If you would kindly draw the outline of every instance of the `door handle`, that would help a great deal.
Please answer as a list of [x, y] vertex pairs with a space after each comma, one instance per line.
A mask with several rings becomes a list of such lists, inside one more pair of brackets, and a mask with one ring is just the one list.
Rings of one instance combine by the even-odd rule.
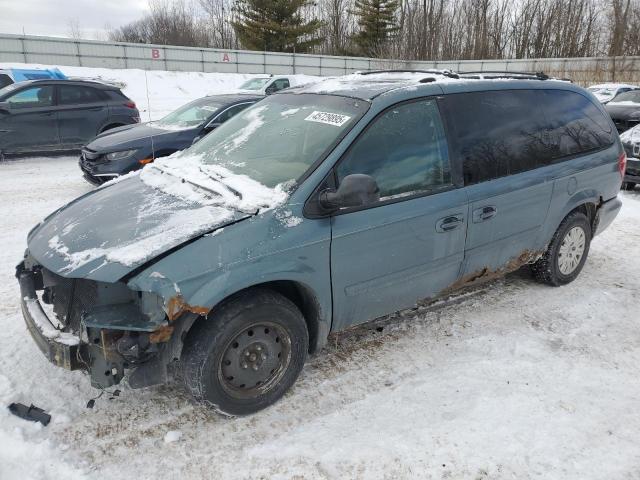
[[497, 208], [494, 206], [485, 206], [480, 208], [473, 211], [473, 223], [479, 223], [485, 221], [493, 217], [497, 214]]
[[464, 220], [462, 214], [456, 214], [439, 219], [436, 223], [436, 231], [440, 233], [445, 233], [456, 229], [462, 225]]

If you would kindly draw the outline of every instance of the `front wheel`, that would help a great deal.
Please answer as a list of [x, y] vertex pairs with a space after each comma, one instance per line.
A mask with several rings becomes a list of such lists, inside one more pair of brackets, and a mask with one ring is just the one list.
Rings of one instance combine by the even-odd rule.
[[588, 254], [592, 235], [591, 226], [586, 216], [579, 212], [573, 212], [564, 219], [555, 234], [545, 254], [531, 266], [534, 276], [538, 281], [554, 286], [558, 286], [570, 283], [578, 276], [584, 265]]
[[181, 360], [182, 376], [186, 386], [197, 399], [204, 401], [220, 412], [229, 415], [244, 415], [256, 412], [276, 402], [295, 382], [305, 362], [309, 344], [308, 333], [303, 315], [295, 305], [282, 295], [267, 289], [253, 289], [239, 294], [215, 309], [215, 313], [200, 321], [189, 333]]

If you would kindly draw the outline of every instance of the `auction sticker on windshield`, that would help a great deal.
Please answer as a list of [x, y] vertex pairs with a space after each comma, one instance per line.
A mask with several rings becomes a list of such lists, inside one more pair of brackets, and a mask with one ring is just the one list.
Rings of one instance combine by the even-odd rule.
[[314, 111], [308, 116], [304, 119], [307, 121], [322, 123], [337, 126], [341, 126], [350, 120], [350, 116], [327, 112], [318, 111]]

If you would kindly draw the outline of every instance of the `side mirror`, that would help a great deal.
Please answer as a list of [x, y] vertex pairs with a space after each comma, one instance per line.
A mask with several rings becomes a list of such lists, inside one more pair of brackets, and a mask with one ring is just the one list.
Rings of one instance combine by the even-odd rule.
[[320, 193], [319, 198], [320, 205], [327, 210], [334, 210], [346, 207], [356, 207], [366, 205], [377, 202], [380, 198], [380, 194], [378, 186], [376, 182], [371, 176], [363, 174], [353, 174], [345, 177], [336, 191], [326, 190]]
[[10, 103], [8, 102], [0, 102], [0, 112], [5, 113], [10, 113]]
[[200, 140], [201, 140], [203, 136], [201, 135], [196, 136], [192, 141], [192, 144], [191, 145], [197, 144], [196, 143]]
[[277, 89], [275, 85], [270, 85], [272, 86], [267, 87], [265, 91], [266, 96], [267, 95], [270, 95], [276, 92], [277, 90]]

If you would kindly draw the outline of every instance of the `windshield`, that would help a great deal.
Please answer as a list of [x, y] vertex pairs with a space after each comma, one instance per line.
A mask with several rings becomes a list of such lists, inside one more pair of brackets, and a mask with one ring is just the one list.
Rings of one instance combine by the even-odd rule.
[[203, 124], [217, 111], [225, 104], [212, 98], [203, 98], [194, 101], [181, 107], [163, 118], [155, 122], [151, 122], [150, 125], [165, 129], [186, 129], [198, 127]]
[[616, 96], [612, 99], [611, 103], [626, 102], [636, 103], [640, 103], [640, 91], [627, 91], [629, 92], [624, 92]]
[[232, 118], [186, 151], [190, 155], [200, 155], [204, 164], [218, 165], [240, 175], [245, 175], [270, 188], [299, 179], [322, 155], [336, 144], [362, 116], [369, 108], [369, 102], [339, 96], [304, 94], [279, 94], [267, 98]]
[[259, 90], [272, 78], [255, 78], [249, 80], [241, 85], [238, 89], [247, 90]]

